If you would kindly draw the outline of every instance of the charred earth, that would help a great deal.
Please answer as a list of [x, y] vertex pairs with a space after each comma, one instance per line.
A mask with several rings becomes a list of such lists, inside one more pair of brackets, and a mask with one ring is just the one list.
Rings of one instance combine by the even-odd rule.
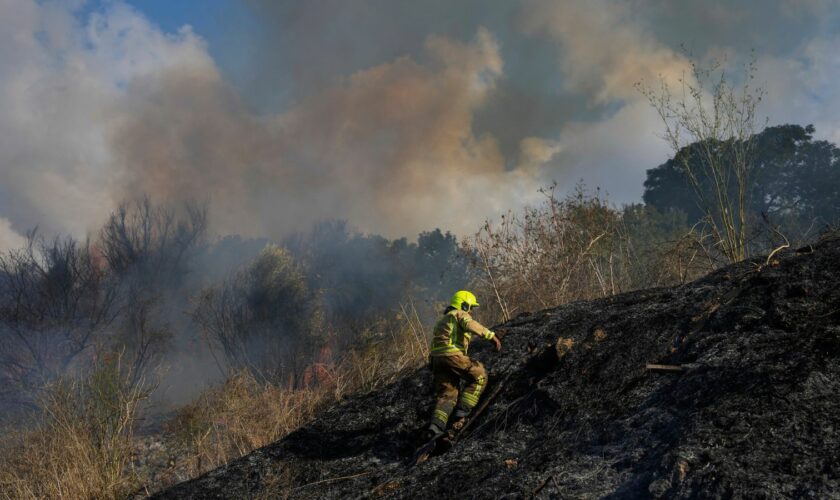
[[[405, 465], [431, 412], [430, 373], [423, 368], [378, 391], [345, 399], [287, 437], [205, 475], [157, 494], [157, 498], [274, 498], [396, 498], [721, 497], [840, 497], [840, 256], [840, 240], [833, 237], [812, 246], [727, 267], [697, 281], [678, 287], [643, 290], [523, 315], [496, 329], [505, 335], [501, 354], [475, 342], [473, 355], [484, 362], [492, 376], [486, 394], [509, 374], [498, 396], [454, 448], [413, 468]], [[647, 368], [649, 363], [679, 367], [668, 371]]]

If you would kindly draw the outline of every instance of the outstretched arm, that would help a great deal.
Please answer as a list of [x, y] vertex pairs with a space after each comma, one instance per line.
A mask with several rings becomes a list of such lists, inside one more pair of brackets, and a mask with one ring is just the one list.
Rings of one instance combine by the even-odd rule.
[[500, 341], [493, 331], [485, 327], [477, 321], [473, 319], [467, 314], [463, 314], [459, 319], [461, 323], [461, 327], [473, 334], [477, 335], [486, 340], [494, 341], [497, 351], [501, 349], [501, 343]]

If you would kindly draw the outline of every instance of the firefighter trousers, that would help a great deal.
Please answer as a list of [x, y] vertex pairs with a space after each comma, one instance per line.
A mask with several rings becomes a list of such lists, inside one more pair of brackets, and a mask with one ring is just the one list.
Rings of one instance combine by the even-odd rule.
[[[431, 361], [431, 367], [433, 374], [433, 385], [436, 398], [436, 402], [431, 422], [441, 430], [445, 430], [450, 416], [457, 405], [458, 413], [465, 416], [476, 406], [487, 382], [486, 370], [482, 364], [461, 353], [445, 356], [432, 356]], [[460, 392], [460, 399], [458, 388], [462, 379], [466, 385]]]

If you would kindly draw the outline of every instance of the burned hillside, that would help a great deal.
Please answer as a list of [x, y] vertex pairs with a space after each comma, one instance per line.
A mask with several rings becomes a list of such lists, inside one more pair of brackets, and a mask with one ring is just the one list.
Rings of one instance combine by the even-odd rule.
[[[429, 416], [431, 375], [424, 368], [408, 374], [392, 385], [370, 393], [350, 397], [321, 413], [314, 421], [285, 438], [203, 476], [158, 494], [156, 498], [232, 498], [290, 496], [294, 498], [523, 497], [830, 497], [840, 494], [840, 431], [838, 427], [840, 376], [840, 239], [833, 237], [811, 246], [732, 265], [684, 286], [643, 290], [523, 315], [495, 329], [504, 334], [502, 353], [475, 342], [472, 354], [486, 364], [491, 377], [486, 395], [505, 379], [498, 396], [453, 449], [412, 468], [405, 465]], [[680, 367], [678, 371], [649, 370], [650, 363]]]

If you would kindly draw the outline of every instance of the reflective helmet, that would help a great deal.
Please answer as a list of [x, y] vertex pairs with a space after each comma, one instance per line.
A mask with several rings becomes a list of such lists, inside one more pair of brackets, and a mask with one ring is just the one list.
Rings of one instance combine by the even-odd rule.
[[452, 297], [450, 303], [451, 307], [469, 312], [471, 308], [478, 307], [479, 305], [474, 294], [468, 291], [462, 290], [455, 293]]

